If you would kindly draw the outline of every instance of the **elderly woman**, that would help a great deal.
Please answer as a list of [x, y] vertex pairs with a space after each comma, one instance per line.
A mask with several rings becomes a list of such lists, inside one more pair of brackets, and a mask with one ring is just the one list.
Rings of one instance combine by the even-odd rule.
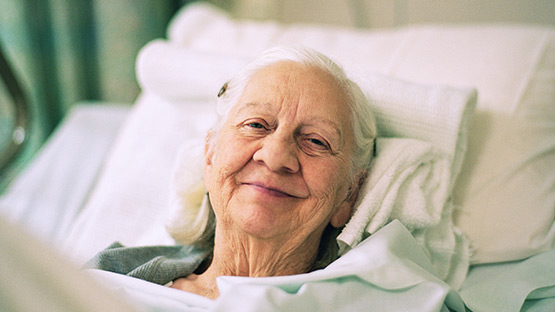
[[[337, 245], [335, 241], [338, 231], [348, 221], [360, 187], [366, 175], [372, 154], [376, 131], [371, 112], [359, 87], [346, 77], [342, 69], [326, 57], [314, 51], [301, 48], [276, 48], [268, 51], [241, 71], [221, 89], [218, 101], [220, 121], [208, 134], [206, 138], [204, 180], [216, 221], [209, 252], [200, 252], [201, 248], [180, 249], [168, 258], [188, 259], [190, 253], [203, 261], [196, 261], [185, 271], [156, 265], [159, 270], [170, 270], [171, 287], [214, 298], [219, 295], [215, 279], [222, 275], [260, 277], [298, 274], [324, 267], [337, 257]], [[112, 248], [100, 254], [94, 262], [96, 267], [127, 273], [140, 267], [136, 256], [129, 256], [134, 264], [118, 263], [114, 269], [113, 260], [126, 252]], [[139, 248], [133, 252], [142, 255], [146, 253]], [[148, 257], [158, 253], [151, 250]], [[163, 246], [158, 251], [164, 254]]]

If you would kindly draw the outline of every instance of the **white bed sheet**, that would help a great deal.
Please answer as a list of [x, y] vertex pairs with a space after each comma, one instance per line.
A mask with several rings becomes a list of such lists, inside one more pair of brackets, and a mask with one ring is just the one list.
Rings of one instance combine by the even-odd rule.
[[104, 162], [106, 156], [118, 131], [129, 111], [130, 107], [105, 103], [92, 102], [76, 105], [62, 122], [28, 167], [12, 182], [0, 199], [0, 215], [7, 219], [17, 223], [26, 228], [44, 241], [57, 245], [66, 237], [69, 228], [85, 203]]
[[466, 305], [474, 311], [555, 311], [555, 249], [534, 256], [524, 260], [504, 263], [477, 265], [471, 269], [460, 291]]

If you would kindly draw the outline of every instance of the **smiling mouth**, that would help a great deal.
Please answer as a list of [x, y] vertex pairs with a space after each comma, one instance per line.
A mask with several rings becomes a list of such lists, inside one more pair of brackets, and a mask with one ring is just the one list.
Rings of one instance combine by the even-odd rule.
[[299, 196], [297, 196], [286, 192], [279, 189], [273, 188], [260, 183], [244, 183], [244, 185], [252, 186], [253, 187], [257, 190], [270, 195], [278, 197], [279, 197], [302, 198]]

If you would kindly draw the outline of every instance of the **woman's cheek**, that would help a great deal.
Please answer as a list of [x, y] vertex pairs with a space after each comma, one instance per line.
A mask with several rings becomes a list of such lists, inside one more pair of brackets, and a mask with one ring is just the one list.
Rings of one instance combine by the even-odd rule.
[[[306, 184], [312, 185], [313, 190], [321, 194], [318, 196], [324, 200], [329, 200], [334, 199], [339, 202], [342, 198], [341, 193], [345, 192], [347, 181], [344, 173], [346, 170], [340, 163], [332, 161], [328, 161], [311, 166], [304, 172], [312, 172], [310, 178], [305, 175], [305, 179], [310, 179]], [[321, 168], [327, 168], [324, 170]]]
[[214, 156], [213, 161], [213, 165], [211, 171], [212, 184], [215, 190], [222, 192], [222, 197], [228, 197], [232, 194], [237, 186], [236, 183], [236, 175], [247, 165], [251, 158], [252, 154], [252, 143], [240, 138], [228, 135], [222, 137]]

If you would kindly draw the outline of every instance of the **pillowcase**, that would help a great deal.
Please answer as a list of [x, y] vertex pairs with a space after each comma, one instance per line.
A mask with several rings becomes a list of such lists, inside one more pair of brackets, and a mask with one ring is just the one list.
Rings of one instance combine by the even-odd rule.
[[[505, 103], [489, 102], [491, 109], [480, 109], [470, 127], [469, 137], [470, 149], [455, 190], [454, 199], [457, 206], [455, 221], [473, 241], [475, 257], [474, 262], [481, 263], [518, 260], [555, 248], [555, 43], [555, 31], [541, 33], [539, 40], [527, 47], [522, 46], [522, 50], [531, 51], [525, 69], [513, 90], [508, 86], [506, 90], [501, 90], [500, 98], [505, 97], [513, 91], [513, 97]], [[507, 63], [517, 60], [511, 58]]]

